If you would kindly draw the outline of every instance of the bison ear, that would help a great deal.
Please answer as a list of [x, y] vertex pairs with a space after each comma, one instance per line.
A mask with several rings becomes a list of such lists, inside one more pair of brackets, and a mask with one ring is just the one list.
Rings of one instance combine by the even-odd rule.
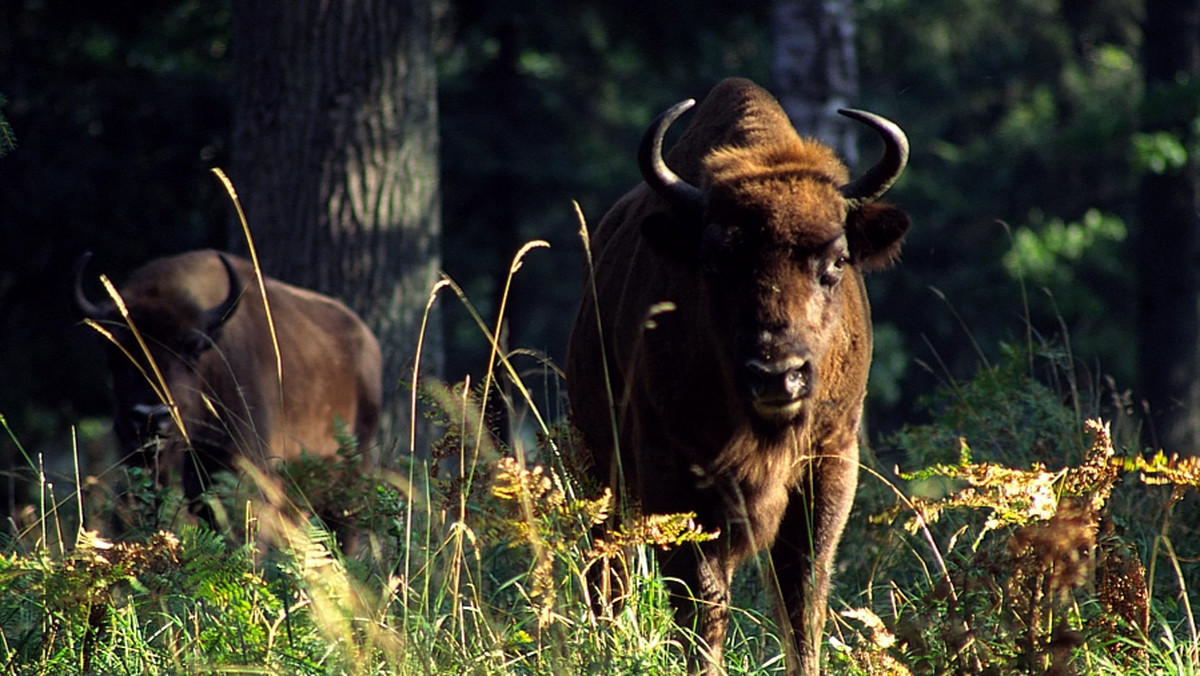
[[656, 252], [665, 257], [681, 262], [694, 263], [699, 261], [700, 253], [700, 238], [694, 226], [673, 211], [663, 211], [653, 213], [644, 218], [641, 224], [641, 233], [643, 237]]
[[899, 257], [902, 240], [910, 226], [910, 219], [905, 212], [891, 205], [876, 203], [871, 203], [854, 210], [848, 215], [846, 227], [847, 239], [852, 261], [862, 270], [867, 271], [885, 268], [895, 262]]

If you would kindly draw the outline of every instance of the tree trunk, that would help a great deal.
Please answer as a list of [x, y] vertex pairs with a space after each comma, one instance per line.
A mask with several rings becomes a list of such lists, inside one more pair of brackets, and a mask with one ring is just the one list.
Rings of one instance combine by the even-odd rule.
[[[270, 275], [341, 298], [364, 318], [381, 342], [384, 356], [385, 418], [392, 418], [392, 433], [406, 440], [408, 428], [408, 385], [426, 299], [440, 271], [440, 213], [437, 158], [438, 142], [432, 6], [431, 0], [375, 0], [285, 3], [238, 0], [233, 3], [236, 92], [232, 179], [240, 197], [265, 271]], [[439, 376], [443, 365], [439, 321], [432, 317], [421, 361], [421, 374]], [[245, 243], [239, 230], [233, 241]]]
[[834, 148], [853, 170], [858, 160], [855, 139], [856, 130], [852, 121], [837, 114], [839, 108], [853, 107], [858, 94], [854, 23], [851, 0], [774, 0], [770, 9], [774, 42], [772, 74], [774, 92], [800, 134], [812, 136]]
[[[1141, 391], [1149, 408], [1148, 441], [1172, 453], [1195, 455], [1200, 437], [1200, 398], [1198, 394], [1198, 351], [1200, 347], [1200, 284], [1197, 274], [1200, 234], [1197, 212], [1197, 161], [1190, 155], [1181, 167], [1145, 174], [1139, 196], [1140, 236], [1138, 275], [1140, 287], [1140, 320], [1139, 371]], [[1146, 3], [1143, 58], [1145, 85], [1142, 130], [1147, 133], [1169, 133], [1191, 152], [1197, 143], [1192, 124], [1200, 115], [1195, 89], [1200, 81], [1200, 0], [1160, 0]]]

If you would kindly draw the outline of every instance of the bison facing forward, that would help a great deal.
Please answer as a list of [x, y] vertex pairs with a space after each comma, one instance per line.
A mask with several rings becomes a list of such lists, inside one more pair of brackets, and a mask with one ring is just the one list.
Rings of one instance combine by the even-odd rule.
[[162, 393], [141, 344], [112, 302], [92, 303], [82, 291], [82, 274], [91, 254], [84, 254], [75, 266], [75, 302], [80, 312], [111, 333], [116, 344], [107, 343], [115, 398], [114, 429], [121, 452], [134, 464], [181, 473], [185, 497], [195, 499], [207, 487], [214, 471], [233, 469], [234, 456], [243, 456], [263, 466], [279, 460], [295, 460], [303, 450], [315, 455], [333, 456], [338, 449], [334, 420], [342, 421], [364, 449], [373, 444], [379, 421], [382, 393], [380, 348], [375, 337], [355, 313], [331, 298], [266, 277], [266, 293], [278, 341], [279, 366], [262, 298], [255, 277], [250, 261], [209, 250], [156, 259], [134, 271], [118, 291], [167, 388]]
[[749, 81], [722, 81], [698, 108], [691, 125], [664, 162], [661, 153], [664, 131], [692, 102], [680, 103], [660, 116], [643, 139], [638, 158], [644, 182], [615, 203], [593, 236], [593, 267], [574, 326], [567, 361], [567, 380], [573, 418], [593, 454], [596, 479], [635, 497], [644, 514], [696, 512], [699, 524], [721, 535], [703, 545], [680, 547], [659, 556], [663, 575], [682, 584], [672, 589], [678, 622], [693, 627], [707, 644], [708, 660], [693, 649], [689, 667], [719, 674], [728, 619], [729, 586], [736, 567], [759, 549], [769, 547], [782, 598], [781, 619], [792, 635], [786, 661], [791, 674], [816, 674], [833, 558], [852, 504], [857, 479], [857, 436], [872, 349], [872, 333], [862, 273], [894, 262], [910, 220], [900, 209], [873, 202], [891, 186], [907, 162], [908, 148], [904, 132], [887, 120], [861, 111], [841, 111], [877, 131], [886, 148], [878, 164], [854, 181], [829, 147], [799, 136], [772, 95]]

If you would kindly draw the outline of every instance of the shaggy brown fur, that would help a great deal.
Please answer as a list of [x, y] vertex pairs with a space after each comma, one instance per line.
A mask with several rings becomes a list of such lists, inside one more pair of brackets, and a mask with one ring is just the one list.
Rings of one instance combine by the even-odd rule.
[[[234, 456], [243, 456], [266, 468], [274, 461], [295, 459], [304, 452], [331, 457], [336, 453], [335, 419], [343, 422], [365, 451], [373, 445], [379, 422], [382, 395], [380, 347], [375, 337], [358, 316], [337, 300], [269, 278], [265, 282], [282, 364], [282, 385], [278, 377], [275, 352], [253, 266], [246, 260], [206, 249], [158, 259], [138, 268], [119, 289], [135, 326], [145, 339], [175, 401], [194, 452], [189, 453], [163, 402], [128, 356], [108, 343], [115, 398], [114, 428], [122, 450], [132, 462], [182, 475], [185, 495], [193, 500], [208, 486], [213, 472], [232, 469]], [[111, 301], [91, 306], [80, 290], [76, 300], [82, 312], [106, 327], [149, 374], [143, 352]], [[226, 301], [237, 303], [224, 319], [210, 317]], [[237, 280], [227, 272], [220, 256], [231, 262]], [[86, 255], [76, 267], [76, 285], [87, 259]], [[157, 448], [156, 457], [144, 451]], [[161, 435], [167, 443], [153, 443]]]
[[[745, 79], [721, 82], [697, 109], [690, 127], [667, 157], [667, 165], [706, 196], [703, 216], [684, 213], [643, 183], [612, 206], [593, 236], [594, 277], [587, 279], [567, 358], [567, 378], [573, 418], [593, 454], [597, 479], [637, 499], [644, 514], [695, 512], [702, 527], [722, 532], [716, 541], [676, 549], [659, 557], [663, 575], [683, 582], [672, 590], [679, 623], [697, 629], [711, 660], [693, 651], [691, 669], [720, 674], [731, 580], [736, 567], [758, 550], [769, 547], [782, 598], [782, 614], [794, 640], [787, 656], [789, 674], [816, 674], [832, 562], [855, 492], [858, 457], [857, 435], [872, 347], [869, 313], [861, 272], [894, 261], [909, 219], [894, 207], [849, 202], [838, 189], [848, 183], [848, 171], [827, 146], [798, 136], [773, 97]], [[807, 358], [800, 394], [784, 402], [757, 400], [744, 372], [752, 364]]]

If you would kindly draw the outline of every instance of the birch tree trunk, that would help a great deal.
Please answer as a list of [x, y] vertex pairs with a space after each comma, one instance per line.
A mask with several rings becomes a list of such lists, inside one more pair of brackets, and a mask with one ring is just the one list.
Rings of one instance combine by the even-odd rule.
[[[392, 418], [391, 433], [407, 440], [408, 384], [426, 300], [440, 270], [440, 221], [436, 87], [431, 0], [338, 0], [291, 3], [249, 0], [233, 2], [236, 91], [233, 166], [230, 174], [243, 205], [266, 274], [340, 298], [361, 315], [379, 338], [384, 354], [385, 419]], [[423, 374], [441, 375], [440, 324], [433, 316], [421, 361]], [[245, 242], [239, 231], [232, 241]]]
[[771, 14], [773, 40], [772, 76], [774, 92], [799, 133], [812, 136], [834, 148], [853, 170], [858, 161], [853, 122], [837, 114], [839, 108], [853, 107], [858, 94], [854, 23], [851, 0], [773, 0]]

